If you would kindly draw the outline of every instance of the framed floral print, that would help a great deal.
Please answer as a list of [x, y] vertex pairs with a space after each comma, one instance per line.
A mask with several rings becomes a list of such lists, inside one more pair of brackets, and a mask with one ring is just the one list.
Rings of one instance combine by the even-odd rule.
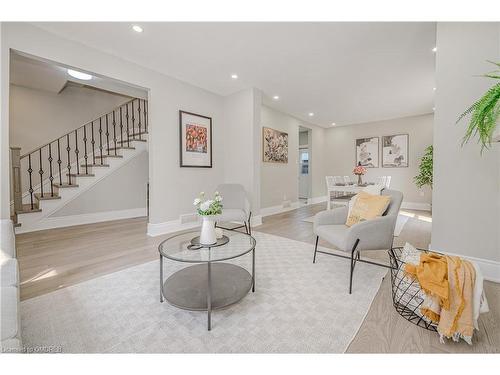
[[180, 167], [212, 168], [212, 118], [205, 116], [180, 110], [179, 112], [180, 134]]

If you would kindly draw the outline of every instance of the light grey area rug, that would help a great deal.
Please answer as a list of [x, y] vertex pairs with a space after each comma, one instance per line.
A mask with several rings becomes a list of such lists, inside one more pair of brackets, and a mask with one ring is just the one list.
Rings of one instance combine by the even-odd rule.
[[[398, 215], [394, 233], [394, 236], [399, 236], [401, 233], [405, 225], [409, 218], [408, 216], [402, 215]], [[312, 216], [304, 219], [301, 221], [312, 223], [314, 222], [314, 216]]]
[[[387, 271], [381, 268], [359, 263], [355, 268], [353, 295], [348, 295], [349, 265], [347, 260], [319, 254], [316, 264], [312, 264], [313, 246], [281, 237], [255, 232], [256, 244], [256, 293], [249, 293], [239, 304], [213, 312], [211, 333], [206, 330], [206, 313], [181, 310], [159, 300], [159, 260], [130, 268], [21, 302], [22, 334], [24, 345], [61, 345], [63, 352], [161, 352], [168, 353], [191, 352], [253, 352], [257, 353], [278, 352], [344, 352], [360, 327]], [[165, 272], [166, 277], [179, 267], [166, 259]], [[249, 255], [237, 263], [250, 267], [251, 259]]]

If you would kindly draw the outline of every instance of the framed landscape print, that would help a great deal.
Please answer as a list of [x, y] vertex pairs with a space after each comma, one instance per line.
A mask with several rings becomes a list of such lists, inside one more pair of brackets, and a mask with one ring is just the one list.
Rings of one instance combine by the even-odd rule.
[[409, 134], [397, 134], [399, 135], [382, 136], [382, 149], [383, 153], [382, 158], [382, 167], [389, 168], [408, 167], [408, 156]]
[[356, 139], [356, 166], [360, 165], [366, 168], [379, 168], [379, 137], [371, 137], [367, 138]]
[[288, 134], [271, 128], [263, 127], [263, 162], [282, 163], [288, 163]]
[[212, 168], [212, 118], [184, 111], [179, 111], [180, 133], [180, 167], [189, 167]]

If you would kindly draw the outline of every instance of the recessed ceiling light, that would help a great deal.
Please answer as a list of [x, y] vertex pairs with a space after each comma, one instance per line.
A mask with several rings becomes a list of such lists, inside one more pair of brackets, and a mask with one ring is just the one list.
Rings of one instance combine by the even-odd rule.
[[133, 24], [132, 29], [135, 31], [139, 33], [143, 32], [143, 28], [138, 25], [134, 25]]
[[431, 50], [434, 52], [436, 52], [437, 51], [437, 47], [435, 47]]
[[336, 124], [337, 123], [333, 122], [332, 121], [331, 126], [335, 126]]
[[233, 79], [238, 79], [238, 75], [236, 74], [232, 74], [231, 77]]
[[436, 87], [433, 87], [433, 91], [436, 91]]
[[273, 98], [275, 100], [279, 100], [280, 97], [278, 95], [274, 95]]
[[67, 69], [68, 74], [73, 77], [82, 80], [90, 80], [92, 79], [92, 75], [78, 71], [70, 69]]
[[310, 116], [308, 117], [313, 117], [314, 115], [313, 111], [312, 113], [311, 111], [308, 115]]
[[432, 110], [435, 111], [435, 107], [433, 107]]

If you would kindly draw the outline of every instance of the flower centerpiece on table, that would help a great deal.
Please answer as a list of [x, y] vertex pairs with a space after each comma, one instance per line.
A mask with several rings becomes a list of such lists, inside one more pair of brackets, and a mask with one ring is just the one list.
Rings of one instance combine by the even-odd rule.
[[216, 243], [217, 241], [215, 230], [215, 226], [216, 216], [222, 213], [222, 201], [223, 199], [221, 195], [216, 191], [213, 199], [206, 199], [204, 191], [200, 193], [199, 197], [194, 200], [193, 204], [196, 208], [198, 213], [202, 218], [202, 225], [200, 237], [200, 243], [203, 245], [211, 245]]
[[359, 163], [353, 170], [353, 174], [357, 175], [358, 177], [358, 185], [362, 185], [362, 178], [361, 176], [365, 174], [367, 171], [368, 170]]

